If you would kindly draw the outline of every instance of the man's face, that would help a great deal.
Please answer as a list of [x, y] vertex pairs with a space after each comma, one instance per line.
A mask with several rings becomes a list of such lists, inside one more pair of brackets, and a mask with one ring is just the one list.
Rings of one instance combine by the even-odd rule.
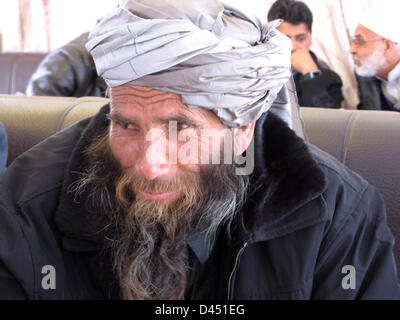
[[298, 49], [305, 49], [309, 50], [312, 43], [312, 38], [311, 33], [306, 24], [307, 23], [302, 23], [295, 25], [288, 22], [283, 22], [277, 29], [282, 33], [289, 37], [292, 42], [292, 53]]
[[223, 132], [227, 129], [213, 112], [202, 108], [189, 109], [182, 103], [180, 95], [148, 88], [125, 85], [111, 89], [111, 108], [109, 117], [111, 121], [109, 136], [109, 143], [112, 154], [125, 172], [129, 173], [143, 181], [154, 182], [152, 188], [141, 188], [136, 186], [133, 191], [136, 196], [145, 200], [153, 202], [172, 203], [181, 198], [184, 192], [180, 187], [180, 183], [172, 183], [183, 179], [187, 176], [199, 175], [202, 158], [214, 157], [212, 152], [220, 154], [223, 144], [223, 136], [215, 135], [204, 138], [204, 132]]
[[[246, 149], [253, 134], [254, 123], [241, 130], [226, 128], [214, 113], [202, 108], [189, 109], [183, 104], [179, 95], [142, 87], [125, 85], [111, 89], [110, 126], [106, 131], [94, 138], [86, 151], [87, 170], [71, 189], [75, 191], [77, 198], [88, 191], [93, 202], [108, 213], [107, 237], [112, 246], [114, 268], [120, 283], [123, 299], [182, 299], [185, 292], [189, 262], [187, 254], [187, 237], [198, 232], [206, 232], [210, 244], [215, 239], [220, 226], [230, 223], [243, 203], [248, 189], [249, 176], [236, 173], [236, 164], [221, 162], [221, 153], [225, 161], [227, 154], [225, 147], [233, 144], [231, 139], [225, 144], [226, 136], [217, 134], [221, 132], [235, 132], [235, 142], [239, 147], [229, 152], [240, 155]], [[208, 132], [205, 136], [201, 133]]]
[[350, 52], [353, 56], [353, 58], [355, 65], [356, 73], [363, 77], [376, 76], [380, 70], [386, 62], [386, 59], [384, 53], [384, 44], [381, 37], [375, 33], [366, 28], [362, 25], [358, 25], [355, 31], [354, 39], [351, 41]]

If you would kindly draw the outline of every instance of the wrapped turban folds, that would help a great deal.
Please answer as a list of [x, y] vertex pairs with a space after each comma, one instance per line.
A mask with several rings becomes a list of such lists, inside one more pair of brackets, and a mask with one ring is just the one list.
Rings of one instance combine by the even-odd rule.
[[201, 107], [214, 111], [224, 124], [230, 127], [242, 126], [254, 121], [270, 108], [278, 93], [287, 82], [291, 74], [290, 63], [291, 45], [290, 40], [276, 30], [279, 20], [266, 25], [258, 18], [232, 4], [239, 1], [197, 0], [127, 0], [102, 18], [91, 33], [86, 47], [94, 59], [98, 73], [102, 76], [110, 87], [126, 84], [151, 87], [156, 89], [180, 94], [183, 102], [190, 108]]

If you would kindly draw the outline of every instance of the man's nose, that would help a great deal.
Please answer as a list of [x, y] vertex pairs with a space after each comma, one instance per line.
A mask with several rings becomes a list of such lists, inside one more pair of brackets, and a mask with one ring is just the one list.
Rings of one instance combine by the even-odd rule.
[[150, 141], [145, 141], [145, 149], [142, 155], [137, 169], [141, 175], [145, 178], [149, 180], [153, 180], [159, 177], [164, 176], [168, 176], [173, 174], [173, 166], [169, 163], [167, 155], [168, 153], [168, 148], [167, 139], [161, 135], [156, 134], [147, 139]]
[[349, 52], [354, 55], [355, 53], [356, 55], [357, 50], [357, 46], [352, 42], [351, 41], [350, 46]]
[[296, 43], [295, 39], [291, 38], [292, 46], [292, 51], [291, 51], [292, 53], [296, 51], [298, 49], [297, 45], [297, 41]]

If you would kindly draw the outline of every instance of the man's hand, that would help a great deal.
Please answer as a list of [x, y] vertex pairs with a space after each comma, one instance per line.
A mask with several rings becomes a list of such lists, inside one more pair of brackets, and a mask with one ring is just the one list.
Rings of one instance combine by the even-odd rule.
[[312, 71], [316, 71], [319, 70], [318, 67], [313, 60], [311, 55], [309, 51], [306, 49], [297, 49], [296, 51], [292, 53], [291, 58], [292, 69], [304, 75]]

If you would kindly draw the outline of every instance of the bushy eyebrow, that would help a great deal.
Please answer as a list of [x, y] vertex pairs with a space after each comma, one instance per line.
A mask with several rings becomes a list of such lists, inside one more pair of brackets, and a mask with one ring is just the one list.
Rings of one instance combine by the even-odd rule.
[[297, 34], [295, 37], [296, 40], [300, 38], [306, 37], [307, 35], [307, 33], [300, 33], [302, 34]]
[[129, 123], [131, 124], [136, 122], [118, 113], [112, 112], [113, 113], [109, 113], [105, 116], [110, 120], [119, 123]]
[[365, 40], [364, 36], [360, 34], [355, 34], [357, 35], [353, 36], [359, 40], [365, 41], [363, 40]]
[[[172, 121], [175, 121], [180, 124], [183, 124], [191, 126], [197, 126], [197, 124], [194, 120], [187, 117], [187, 116], [180, 113], [175, 113], [177, 114], [172, 114], [166, 118], [163, 118], [156, 116], [153, 118], [154, 122], [162, 124], [169, 124], [171, 120]], [[106, 117], [110, 120], [118, 123], [139, 124], [137, 120], [122, 115], [117, 112], [112, 112], [106, 115]]]

